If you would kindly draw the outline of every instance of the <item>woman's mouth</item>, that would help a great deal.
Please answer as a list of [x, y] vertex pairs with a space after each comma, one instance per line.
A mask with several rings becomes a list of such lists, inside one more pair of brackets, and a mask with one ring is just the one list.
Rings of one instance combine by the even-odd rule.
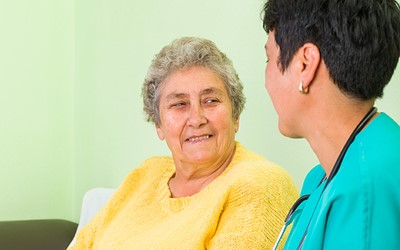
[[202, 135], [204, 136], [199, 136], [188, 138], [187, 141], [192, 142], [196, 142], [210, 138], [210, 135]]

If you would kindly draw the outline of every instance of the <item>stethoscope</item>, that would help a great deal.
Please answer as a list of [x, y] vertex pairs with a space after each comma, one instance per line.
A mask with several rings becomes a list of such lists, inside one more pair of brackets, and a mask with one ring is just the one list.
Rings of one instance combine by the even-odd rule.
[[[356, 127], [346, 142], [339, 155], [336, 161], [328, 178], [324, 176], [320, 183], [320, 184], [326, 179], [325, 185], [323, 188], [319, 198], [321, 198], [322, 195], [327, 186], [337, 173], [338, 172], [345, 155], [348, 149], [354, 140], [357, 135], [366, 125], [371, 119], [377, 111], [377, 107], [372, 107], [371, 109], [364, 117]], [[274, 245], [273, 250], [276, 250], [279, 243], [287, 228], [292, 222], [296, 214], [299, 214], [303, 209], [298, 209], [299, 205], [308, 199], [310, 195], [307, 194], [302, 196], [297, 200], [295, 202], [290, 209], [284, 221], [284, 224], [282, 228]], [[307, 234], [308, 228], [312, 218], [312, 215], [304, 233], [300, 243], [297, 249], [301, 249], [305, 238]]]

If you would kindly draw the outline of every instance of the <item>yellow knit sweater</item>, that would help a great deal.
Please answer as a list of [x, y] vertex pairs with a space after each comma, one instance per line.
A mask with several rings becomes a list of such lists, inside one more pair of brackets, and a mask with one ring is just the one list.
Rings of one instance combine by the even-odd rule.
[[298, 196], [298, 191], [293, 181], [282, 168], [247, 150], [236, 142], [236, 151], [233, 160], [223, 173], [201, 191], [193, 196], [181, 198], [170, 198], [168, 183], [175, 170], [174, 163], [171, 157], [152, 157], [130, 173], [110, 201], [78, 235], [76, 245], [69, 249], [221, 249], [271, 249], [282, 225], [285, 216], [291, 205]]

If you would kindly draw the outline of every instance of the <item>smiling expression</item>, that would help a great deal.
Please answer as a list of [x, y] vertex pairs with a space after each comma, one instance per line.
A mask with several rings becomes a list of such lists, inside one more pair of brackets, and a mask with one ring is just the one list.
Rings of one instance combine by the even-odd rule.
[[235, 134], [238, 128], [239, 122], [234, 120], [232, 114], [232, 104], [223, 81], [212, 71], [204, 67], [197, 66], [187, 69], [174, 71], [162, 82], [159, 102], [160, 114], [160, 123], [156, 127], [159, 138], [166, 141], [171, 151], [176, 164], [196, 164], [209, 165], [221, 164], [227, 160], [234, 150], [235, 144]]

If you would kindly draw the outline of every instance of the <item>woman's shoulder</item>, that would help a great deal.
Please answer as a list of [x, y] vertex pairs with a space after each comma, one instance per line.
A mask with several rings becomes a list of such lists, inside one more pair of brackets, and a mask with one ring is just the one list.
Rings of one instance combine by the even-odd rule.
[[163, 175], [167, 172], [173, 171], [173, 161], [172, 157], [164, 156], [156, 156], [145, 159], [138, 167], [137, 167], [131, 170], [127, 177], [126, 177], [124, 182], [137, 182], [144, 179], [149, 178], [153, 179]]
[[234, 165], [231, 171], [236, 174], [245, 181], [247, 180], [254, 184], [258, 183], [270, 187], [279, 187], [290, 186], [297, 189], [296, 185], [286, 169], [279, 165], [252, 151], [249, 150], [242, 146], [243, 145], [238, 144], [237, 151], [237, 157], [234, 161]]
[[243, 174], [243, 176], [248, 177], [251, 181], [259, 180], [262, 182], [266, 181], [270, 183], [275, 182], [280, 183], [284, 183], [292, 180], [291, 176], [289, 175], [288, 171], [281, 166], [273, 162], [269, 161], [265, 159], [261, 160], [260, 159], [256, 160], [244, 160], [236, 163], [232, 170], [233, 171], [239, 172]]
[[289, 209], [291, 204], [298, 198], [299, 194], [298, 188], [286, 169], [247, 149], [240, 145], [237, 149], [240, 155], [239, 159], [235, 159], [232, 167], [228, 173], [222, 178], [229, 188], [229, 192], [235, 201], [250, 201], [255, 200], [264, 201], [268, 200], [268, 204], [285, 211]]
[[247, 149], [239, 143], [237, 143], [237, 148], [233, 162], [234, 166], [239, 166], [247, 171], [252, 171], [262, 173], [266, 175], [272, 175], [276, 174], [279, 175], [288, 176], [288, 171], [276, 163], [271, 161], [264, 157], [259, 154]]

